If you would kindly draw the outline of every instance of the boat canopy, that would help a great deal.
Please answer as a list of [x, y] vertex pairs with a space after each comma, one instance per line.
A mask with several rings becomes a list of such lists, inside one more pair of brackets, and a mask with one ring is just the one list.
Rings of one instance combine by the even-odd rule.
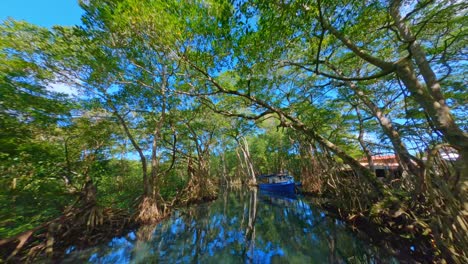
[[286, 173], [275, 173], [273, 174], [265, 174], [257, 176], [257, 178], [262, 179], [274, 177], [281, 177], [279, 176], [285, 177], [283, 176], [291, 177], [293, 177]]

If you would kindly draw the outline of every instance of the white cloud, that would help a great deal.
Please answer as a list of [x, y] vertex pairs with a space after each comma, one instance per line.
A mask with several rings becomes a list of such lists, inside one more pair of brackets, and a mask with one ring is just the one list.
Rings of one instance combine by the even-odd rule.
[[67, 84], [63, 83], [52, 83], [48, 85], [47, 89], [50, 91], [61, 93], [64, 93], [71, 96], [74, 96], [78, 94], [78, 92], [75, 88], [71, 87]]

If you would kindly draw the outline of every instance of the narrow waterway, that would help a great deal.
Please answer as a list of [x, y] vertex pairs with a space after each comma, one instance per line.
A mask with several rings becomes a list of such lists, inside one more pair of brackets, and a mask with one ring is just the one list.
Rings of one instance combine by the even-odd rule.
[[256, 189], [224, 190], [216, 201], [191, 207], [174, 213], [171, 218], [153, 227], [145, 226], [129, 233], [123, 237], [117, 237], [105, 244], [84, 250], [76, 250], [70, 249], [64, 261], [66, 263], [81, 263], [85, 262], [96, 263], [383, 263], [397, 263], [378, 248], [358, 239], [345, 227], [344, 223], [329, 217], [311, 202], [299, 197], [287, 197], [265, 194]]

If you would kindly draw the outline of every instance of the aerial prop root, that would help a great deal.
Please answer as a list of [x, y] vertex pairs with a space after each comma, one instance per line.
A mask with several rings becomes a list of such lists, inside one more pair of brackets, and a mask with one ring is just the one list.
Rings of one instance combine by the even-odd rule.
[[67, 248], [71, 246], [79, 247], [83, 247], [96, 244], [123, 231], [129, 223], [129, 218], [126, 212], [117, 209], [105, 208], [93, 204], [82, 208], [72, 207], [66, 210], [61, 216], [40, 225], [11, 238], [0, 240], [0, 256], [8, 262], [31, 262], [37, 257], [46, 253], [48, 257], [55, 258], [62, 256]]
[[144, 224], [153, 224], [158, 222], [164, 218], [168, 215], [168, 211], [167, 207], [164, 202], [154, 198], [146, 196], [142, 196], [139, 200], [138, 208], [137, 212], [135, 216], [135, 220], [139, 223]]
[[188, 184], [181, 193], [181, 197], [179, 200], [179, 204], [189, 204], [198, 202], [203, 201], [208, 201], [213, 200], [217, 197], [217, 193], [215, 185], [208, 179], [200, 179], [200, 177], [193, 176], [190, 180]]

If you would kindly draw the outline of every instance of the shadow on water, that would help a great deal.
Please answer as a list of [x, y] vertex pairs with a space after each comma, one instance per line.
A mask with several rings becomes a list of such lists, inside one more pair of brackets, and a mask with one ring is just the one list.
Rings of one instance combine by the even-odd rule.
[[377, 248], [358, 239], [339, 221], [328, 217], [321, 211], [300, 197], [288, 197], [260, 192], [256, 189], [242, 189], [238, 190], [225, 190], [216, 201], [188, 208], [177, 212], [169, 219], [153, 227], [144, 226], [121, 237], [116, 237], [106, 244], [84, 250], [69, 250], [64, 263], [88, 262], [95, 263], [237, 263], [387, 263], [397, 262]]

